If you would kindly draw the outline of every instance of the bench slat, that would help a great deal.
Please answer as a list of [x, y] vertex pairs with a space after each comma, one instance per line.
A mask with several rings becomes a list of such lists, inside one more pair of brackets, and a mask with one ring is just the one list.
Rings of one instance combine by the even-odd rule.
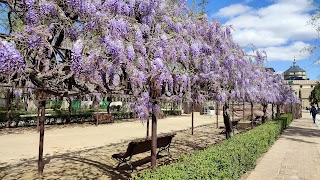
[[[125, 153], [115, 154], [114, 154], [111, 156], [119, 161], [118, 168], [121, 163], [122, 163], [130, 161], [131, 157], [134, 155], [146, 152], [151, 150], [151, 139], [149, 138], [147, 139], [141, 139], [130, 142], [127, 149]], [[157, 138], [157, 148], [167, 148], [171, 144], [172, 138], [177, 134], [175, 133], [171, 134], [167, 134], [161, 135]], [[126, 158], [129, 158], [129, 160], [126, 160]], [[168, 150], [169, 152], [169, 147]]]
[[113, 118], [111, 114], [100, 113], [98, 114], [93, 114], [92, 117], [96, 122], [96, 126], [97, 124], [98, 126], [99, 122], [113, 122]]

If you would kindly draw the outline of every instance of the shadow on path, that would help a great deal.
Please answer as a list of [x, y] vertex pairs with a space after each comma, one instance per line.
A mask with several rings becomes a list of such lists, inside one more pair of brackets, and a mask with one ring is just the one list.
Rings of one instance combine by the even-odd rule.
[[[49, 156], [50, 155], [45, 155], [44, 179], [100, 179], [127, 179], [149, 168], [150, 166], [150, 152], [140, 154], [133, 156], [132, 161], [133, 165], [135, 168], [133, 174], [127, 165], [120, 166], [119, 170], [115, 168], [118, 162], [111, 158], [113, 153], [120, 153], [126, 151], [129, 141], [119, 143], [106, 145], [101, 147], [71, 152]], [[224, 135], [219, 134], [222, 129], [217, 129], [215, 124], [207, 125], [194, 128], [194, 135], [191, 135], [191, 130], [189, 129], [181, 131], [178, 131], [171, 145], [170, 150], [172, 158], [168, 157], [166, 154], [160, 155], [157, 161], [157, 166], [169, 164], [178, 159], [181, 155], [192, 152], [196, 150], [201, 150], [211, 145], [218, 143], [224, 139]], [[0, 179], [37, 179], [37, 159], [21, 159], [21, 163], [11, 164], [1, 164], [0, 169]], [[249, 127], [244, 127], [243, 131]]]
[[320, 133], [319, 129], [313, 129], [309, 127], [305, 127], [301, 128], [303, 127], [290, 126], [283, 134], [285, 136], [295, 136], [312, 137], [320, 137]]

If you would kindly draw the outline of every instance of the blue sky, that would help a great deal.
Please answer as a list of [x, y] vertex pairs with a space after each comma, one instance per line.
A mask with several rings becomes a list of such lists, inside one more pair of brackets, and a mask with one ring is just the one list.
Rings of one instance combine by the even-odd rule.
[[[232, 25], [234, 30], [233, 33], [234, 40], [243, 47], [252, 47], [256, 49], [263, 49], [267, 52], [268, 62], [264, 64], [266, 66], [274, 68], [276, 72], [280, 73], [288, 69], [292, 64], [294, 57], [297, 61], [297, 65], [298, 65], [307, 72], [307, 75], [311, 80], [320, 79], [320, 62], [318, 58], [320, 54], [317, 56], [301, 50], [308, 45], [320, 44], [319, 40], [316, 40], [318, 35], [314, 27], [307, 23], [310, 19], [312, 11], [314, 13], [314, 7], [309, 4], [307, 0], [208, 0], [207, 9], [206, 7], [208, 17], [216, 19], [225, 25]], [[190, 4], [192, 0], [187, 0]]]

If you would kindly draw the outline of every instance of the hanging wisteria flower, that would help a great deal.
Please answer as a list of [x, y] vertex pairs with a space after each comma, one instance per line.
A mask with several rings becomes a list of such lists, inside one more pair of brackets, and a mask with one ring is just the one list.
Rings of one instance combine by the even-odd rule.
[[25, 2], [28, 8], [29, 8], [33, 5], [36, 0], [25, 0]]
[[82, 8], [83, 4], [83, 0], [67, 0], [67, 3], [70, 8], [75, 10], [80, 11]]
[[27, 15], [28, 25], [33, 26], [34, 26], [38, 23], [39, 19], [39, 15], [37, 11], [36, 10], [31, 8], [27, 13]]
[[127, 46], [127, 58], [131, 61], [133, 61], [135, 57], [135, 51], [132, 45], [133, 44], [131, 44]]
[[75, 28], [69, 28], [65, 30], [65, 33], [68, 38], [70, 38], [70, 40], [75, 41], [77, 40], [80, 32], [77, 32], [79, 31]]
[[194, 43], [190, 46], [190, 50], [193, 56], [193, 58], [198, 58], [200, 54], [200, 49], [201, 51], [200, 45], [198, 43]]
[[39, 3], [40, 11], [40, 13], [44, 15], [45, 16], [51, 16], [47, 18], [51, 18], [57, 16], [58, 16], [58, 12], [55, 6], [52, 2], [46, 1], [43, 2], [43, 1]]
[[20, 53], [16, 48], [15, 45], [10, 43], [6, 41], [0, 41], [0, 73], [2, 73], [8, 76], [15, 75], [12, 73], [16, 72], [20, 73], [20, 70], [25, 68], [25, 64], [23, 59]]
[[118, 86], [120, 83], [120, 76], [118, 74], [114, 74], [112, 83], [113, 83], [114, 86]]
[[22, 89], [18, 89], [14, 90], [14, 93], [15, 97], [19, 98], [22, 97], [23, 91]]
[[95, 55], [95, 51], [91, 50], [93, 51], [88, 52], [89, 56], [87, 57], [83, 56], [82, 53], [84, 46], [81, 40], [79, 40], [75, 42], [72, 50], [72, 59], [71, 63], [70, 68], [76, 75], [81, 76], [87, 78], [94, 77], [95, 81], [100, 82], [98, 81], [102, 82], [102, 79], [100, 79], [100, 76], [97, 80], [97, 74], [94, 64], [96, 61], [97, 56]]

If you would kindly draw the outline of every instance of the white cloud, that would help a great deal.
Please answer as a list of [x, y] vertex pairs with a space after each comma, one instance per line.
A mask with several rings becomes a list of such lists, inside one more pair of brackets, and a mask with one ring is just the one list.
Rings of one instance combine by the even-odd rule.
[[[312, 6], [310, 6], [306, 0], [277, 0], [272, 4], [262, 8], [257, 8], [246, 6], [239, 4], [234, 4], [219, 10], [215, 15], [219, 15], [221, 17], [226, 17], [230, 19], [224, 24], [232, 25], [235, 30], [233, 33], [234, 40], [242, 46], [246, 46], [252, 44], [260, 48], [264, 48], [268, 51], [272, 51], [273, 52], [266, 52], [272, 56], [275, 60], [277, 57], [273, 55], [279, 54], [278, 49], [286, 50], [292, 52], [289, 50], [298, 46], [300, 47], [301, 43], [300, 41], [305, 41], [312, 40], [317, 37], [317, 33], [314, 27], [306, 24], [310, 19], [310, 10], [312, 10]], [[289, 42], [294, 44], [286, 47], [280, 47], [288, 44]], [[282, 55], [279, 59], [283, 60], [287, 58], [286, 56]], [[288, 59], [292, 60], [293, 56]], [[299, 49], [297, 53], [301, 53]], [[300, 43], [294, 43], [292, 42], [300, 42]]]
[[225, 17], [232, 17], [243, 14], [244, 13], [249, 11], [250, 9], [251, 11], [251, 7], [242, 5], [243, 4], [233, 4], [227, 7], [225, 7], [219, 10], [214, 16]]
[[[294, 57], [296, 60], [300, 60], [308, 58], [310, 56], [310, 52], [308, 51], [302, 51], [304, 47], [308, 46], [310, 44], [307, 44], [301, 41], [297, 41], [299, 42], [295, 42], [287, 46], [272, 46], [264, 48], [261, 48], [266, 51], [268, 59], [268, 61], [278, 60], [285, 61], [292, 61]], [[248, 54], [252, 54], [251, 52]]]
[[238, 43], [243, 46], [245, 46], [249, 44], [253, 44], [254, 46], [259, 47], [273, 46], [286, 43], [287, 39], [277, 36], [277, 34], [271, 31], [263, 30], [243, 29], [239, 33], [235, 32], [233, 35], [234, 40]]
[[316, 65], [320, 65], [320, 60], [319, 60], [315, 62]]

